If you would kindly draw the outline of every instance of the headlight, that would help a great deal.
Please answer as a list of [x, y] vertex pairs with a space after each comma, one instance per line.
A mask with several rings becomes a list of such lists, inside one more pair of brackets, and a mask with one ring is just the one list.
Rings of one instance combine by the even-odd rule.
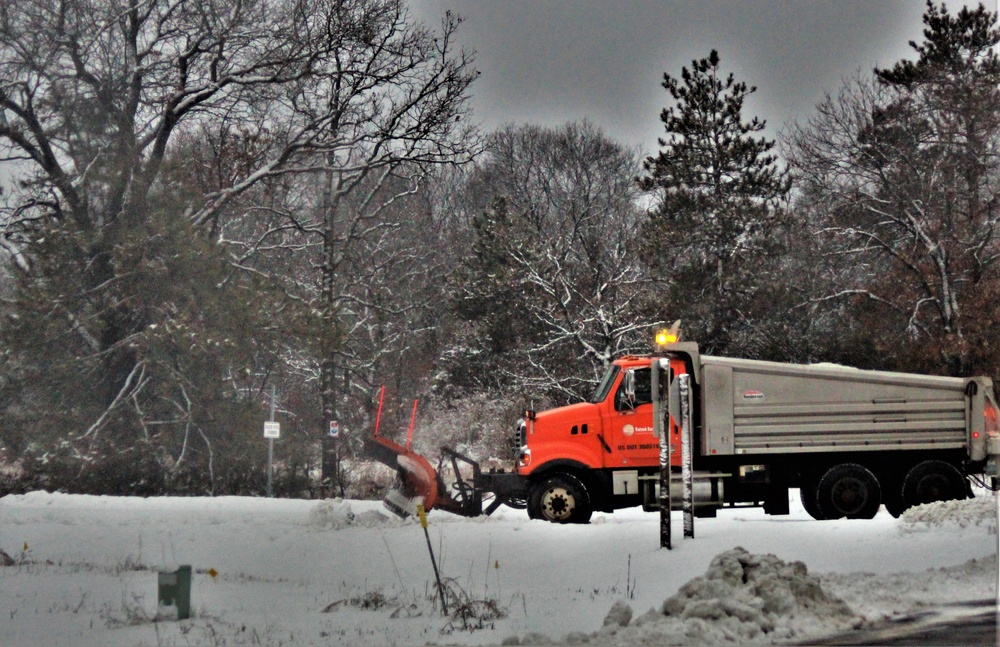
[[511, 452], [516, 458], [521, 447], [527, 444], [527, 432], [526, 421], [522, 418], [517, 421], [515, 425], [515, 432], [514, 436], [511, 440]]

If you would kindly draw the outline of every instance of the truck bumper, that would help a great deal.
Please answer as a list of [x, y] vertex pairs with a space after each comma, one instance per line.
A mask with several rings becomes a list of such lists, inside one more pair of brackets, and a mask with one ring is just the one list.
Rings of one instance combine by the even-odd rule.
[[528, 492], [528, 478], [514, 472], [488, 472], [480, 474], [480, 489], [485, 492], [493, 492], [497, 498], [506, 501], [516, 501], [526, 499]]

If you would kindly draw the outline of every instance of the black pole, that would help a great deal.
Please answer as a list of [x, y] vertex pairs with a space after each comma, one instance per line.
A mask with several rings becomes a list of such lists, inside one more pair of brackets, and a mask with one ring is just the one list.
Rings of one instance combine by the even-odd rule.
[[653, 397], [654, 423], [654, 431], [659, 436], [660, 460], [660, 487], [658, 501], [660, 512], [660, 547], [671, 549], [671, 512], [670, 489], [670, 433], [669, 410], [667, 403], [667, 397], [669, 377], [668, 373], [662, 370], [661, 360], [654, 357], [652, 361], [651, 382]]
[[445, 592], [440, 577], [429, 536], [425, 510], [423, 505], [418, 505], [417, 509], [421, 524], [424, 532], [434, 571], [444, 615], [448, 616], [448, 610], [446, 605]]

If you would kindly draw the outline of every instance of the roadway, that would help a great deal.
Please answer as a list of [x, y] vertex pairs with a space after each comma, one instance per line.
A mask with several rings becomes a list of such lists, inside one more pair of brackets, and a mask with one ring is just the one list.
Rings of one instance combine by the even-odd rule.
[[811, 643], [813, 645], [842, 645], [846, 646], [871, 645], [902, 646], [906, 645], [935, 646], [964, 645], [987, 645], [991, 647], [1000, 647], [1000, 635], [998, 631], [998, 600], [980, 600], [964, 603], [959, 603], [928, 609], [919, 613], [893, 619], [872, 628], [844, 633]]

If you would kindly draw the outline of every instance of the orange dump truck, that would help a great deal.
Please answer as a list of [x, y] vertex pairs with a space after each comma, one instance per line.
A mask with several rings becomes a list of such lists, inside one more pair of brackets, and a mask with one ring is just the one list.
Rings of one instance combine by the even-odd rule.
[[[386, 498], [386, 506], [403, 515], [413, 511], [418, 503], [469, 516], [492, 513], [500, 504], [526, 508], [530, 517], [560, 523], [587, 523], [592, 513], [641, 505], [649, 511], [658, 508], [661, 471], [681, 472], [681, 428], [676, 385], [678, 376], [686, 375], [690, 438], [687, 469], [693, 474], [693, 511], [696, 516], [713, 516], [720, 507], [755, 506], [770, 514], [788, 514], [789, 489], [798, 489], [805, 509], [816, 519], [872, 518], [883, 504], [893, 516], [919, 503], [972, 496], [971, 481], [996, 491], [1000, 443], [997, 404], [989, 377], [958, 378], [863, 370], [833, 365], [798, 365], [700, 355], [697, 344], [676, 342], [657, 345], [653, 356], [624, 356], [612, 362], [590, 401], [527, 414], [517, 423], [512, 470], [483, 472], [474, 460], [445, 447], [437, 467], [408, 449], [377, 436], [368, 442], [368, 454], [399, 471], [398, 487]], [[450, 487], [441, 477], [444, 470], [456, 476]], [[675, 478], [670, 489], [682, 487]]]

